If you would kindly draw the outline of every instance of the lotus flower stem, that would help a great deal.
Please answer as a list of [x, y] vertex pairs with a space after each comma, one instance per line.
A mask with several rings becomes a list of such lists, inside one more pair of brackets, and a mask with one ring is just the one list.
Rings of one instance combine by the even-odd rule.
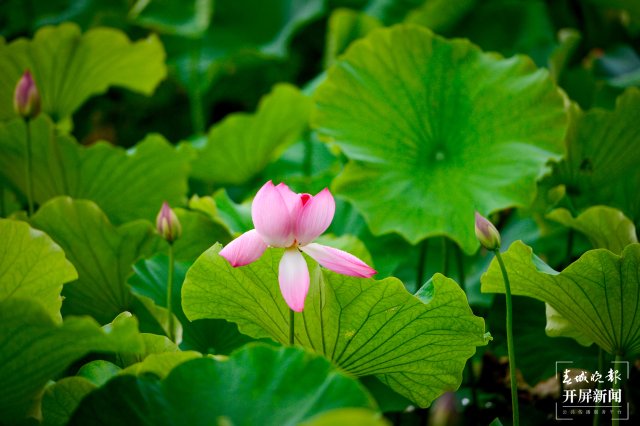
[[31, 142], [30, 119], [25, 117], [26, 131], [26, 165], [25, 172], [28, 207], [28, 213], [31, 218], [34, 212], [33, 180], [32, 176], [31, 163]]
[[167, 299], [166, 299], [168, 314], [168, 336], [170, 340], [174, 342], [176, 341], [174, 333], [174, 317], [172, 311], [172, 289], [173, 285], [174, 265], [174, 255], [173, 244], [170, 242], [168, 252], [168, 267], [167, 290]]
[[515, 354], [513, 338], [513, 316], [512, 299], [509, 278], [499, 248], [495, 248], [494, 252], [500, 266], [505, 286], [506, 310], [506, 325], [508, 352], [510, 377], [510, 382], [513, 417], [513, 426], [519, 426], [519, 412], [517, 388]]
[[289, 314], [290, 312], [289, 319], [289, 343], [292, 347], [294, 345], [294, 341], [295, 337], [294, 332], [295, 324], [294, 315], [294, 311], [293, 309], [289, 309]]
[[[596, 407], [595, 408], [595, 413], [593, 419], [593, 426], [598, 426], [600, 423], [600, 398], [595, 403]], [[597, 371], [599, 372], [604, 370], [604, 351], [600, 346], [598, 349], [598, 364]], [[602, 383], [600, 380], [597, 386], [598, 391], [602, 391]]]

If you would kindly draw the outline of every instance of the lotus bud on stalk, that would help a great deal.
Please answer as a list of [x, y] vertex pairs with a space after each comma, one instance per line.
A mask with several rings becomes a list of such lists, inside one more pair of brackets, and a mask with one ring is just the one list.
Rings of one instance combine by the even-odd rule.
[[166, 301], [166, 307], [169, 313], [168, 320], [168, 326], [167, 335], [173, 343], [180, 344], [176, 336], [175, 332], [172, 295], [173, 291], [174, 261], [174, 252], [173, 243], [182, 235], [182, 228], [177, 216], [166, 201], [164, 201], [156, 219], [156, 228], [158, 233], [169, 243], [168, 250], [167, 292]]
[[502, 273], [505, 289], [506, 313], [506, 328], [509, 365], [511, 396], [512, 403], [513, 423], [514, 426], [519, 426], [519, 408], [517, 388], [516, 369], [515, 353], [513, 333], [513, 311], [511, 290], [508, 273], [504, 261], [500, 252], [501, 240], [499, 232], [491, 222], [477, 212], [475, 214], [475, 233], [478, 240], [482, 246], [494, 253], [500, 267]]
[[17, 114], [22, 117], [28, 119], [34, 118], [39, 114], [41, 107], [41, 101], [39, 93], [34, 80], [29, 70], [26, 70], [18, 82], [15, 89], [14, 96], [14, 109]]
[[477, 212], [475, 214], [475, 233], [478, 240], [482, 246], [491, 251], [494, 251], [500, 248], [501, 244], [501, 239], [499, 231], [496, 228], [490, 221]]
[[156, 218], [156, 228], [158, 232], [165, 240], [171, 244], [178, 239], [179, 239], [182, 233], [182, 227], [175, 213], [165, 200]]

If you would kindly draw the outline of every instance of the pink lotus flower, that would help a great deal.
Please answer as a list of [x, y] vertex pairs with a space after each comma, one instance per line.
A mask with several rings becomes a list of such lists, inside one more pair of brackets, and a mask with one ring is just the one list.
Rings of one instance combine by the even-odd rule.
[[219, 253], [234, 267], [244, 266], [257, 260], [264, 252], [268, 246], [286, 248], [279, 266], [279, 281], [281, 292], [286, 302], [292, 310], [299, 312], [303, 310], [310, 280], [307, 265], [300, 251], [307, 254], [321, 265], [335, 272], [351, 276], [369, 278], [377, 272], [356, 257], [344, 251], [312, 242], [326, 230], [332, 221], [335, 211], [335, 200], [327, 188], [315, 195], [294, 193], [283, 182], [276, 186], [269, 180], [257, 193], [252, 204], [252, 217], [255, 229], [246, 232], [228, 244]]

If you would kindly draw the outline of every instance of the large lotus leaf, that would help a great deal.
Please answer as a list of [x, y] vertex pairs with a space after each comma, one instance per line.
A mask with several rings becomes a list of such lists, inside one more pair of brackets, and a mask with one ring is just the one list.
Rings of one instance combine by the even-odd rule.
[[271, 161], [278, 157], [288, 145], [295, 141], [307, 126], [311, 104], [309, 99], [293, 86], [286, 84], [278, 84], [271, 93], [262, 99], [255, 114], [235, 113], [212, 128], [204, 146], [194, 146], [197, 155], [192, 165], [192, 176], [197, 179], [218, 184], [242, 184], [249, 180], [259, 172]]
[[589, 208], [574, 218], [568, 210], [563, 208], [554, 210], [547, 215], [547, 217], [568, 227], [576, 230], [584, 234], [590, 241], [594, 248], [604, 248], [609, 250], [616, 254], [621, 254], [625, 247], [630, 244], [638, 242], [635, 226], [623, 213], [616, 209], [605, 206], [595, 206]]
[[0, 67], [3, 71], [0, 77], [0, 120], [5, 120], [16, 116], [13, 108], [13, 92], [20, 77], [26, 69], [31, 69], [42, 99], [42, 110], [57, 120], [68, 118], [85, 101], [92, 96], [104, 92], [111, 86], [118, 86], [149, 95], [166, 75], [165, 56], [164, 49], [157, 36], [151, 35], [146, 39], [132, 43], [122, 31], [108, 28], [94, 28], [82, 35], [77, 24], [65, 23], [58, 26], [44, 27], [37, 32], [32, 41], [20, 39], [6, 45], [0, 45]]
[[93, 351], [106, 352], [129, 352], [134, 353], [143, 350], [143, 345], [137, 330], [137, 321], [133, 318], [123, 318], [104, 328], [100, 327], [93, 319], [85, 317], [76, 317], [66, 318], [63, 324], [56, 324], [46, 310], [38, 303], [31, 300], [17, 299], [7, 299], [0, 303], [0, 382], [0, 413], [3, 421], [11, 421], [24, 417], [46, 383], [60, 373], [74, 361]]
[[[30, 122], [32, 153], [32, 167], [34, 199], [40, 204], [57, 195], [67, 195], [77, 198], [90, 199], [98, 203], [114, 222], [121, 223], [142, 218], [154, 220], [164, 200], [174, 205], [182, 203], [187, 190], [187, 180], [189, 169], [189, 156], [183, 153], [179, 154], [161, 135], [150, 135], [131, 149], [127, 151], [104, 142], [88, 147], [81, 146], [70, 136], [56, 134], [53, 124], [49, 118], [43, 115]], [[26, 125], [21, 119], [0, 124], [0, 172], [14, 188], [25, 194], [26, 190], [25, 169], [26, 155]]]
[[[510, 280], [512, 293], [531, 297], [544, 301], [568, 322], [572, 329], [595, 343], [609, 353], [630, 356], [640, 353], [640, 317], [637, 313], [640, 300], [638, 273], [640, 269], [640, 244], [632, 244], [626, 247], [621, 257], [605, 249], [597, 249], [586, 252], [583, 256], [560, 273], [551, 270], [533, 255], [531, 248], [516, 240], [503, 255]], [[483, 292], [504, 293], [504, 284], [498, 263], [494, 260], [481, 280]], [[567, 337], [575, 337], [575, 333], [567, 333]]]
[[118, 227], [113, 226], [101, 210], [92, 201], [76, 200], [66, 197], [58, 197], [45, 204], [32, 218], [33, 226], [46, 232], [61, 246], [78, 271], [78, 280], [65, 286], [63, 293], [65, 300], [63, 306], [63, 314], [89, 314], [102, 323], [107, 322], [123, 311], [129, 309], [132, 298], [126, 279], [132, 272], [132, 265], [140, 258], [154, 253], [157, 242], [157, 235], [149, 222], [141, 220], [127, 223]]
[[[181, 300], [181, 291], [187, 270], [191, 266], [191, 262], [176, 262], [174, 264], [174, 271], [172, 291], [173, 311], [182, 326], [182, 339], [181, 348], [196, 350], [203, 353], [220, 354], [228, 354], [233, 350], [252, 340], [238, 332], [237, 326], [222, 319], [202, 319], [190, 321], [184, 316]], [[135, 274], [129, 278], [129, 283], [136, 294], [144, 296], [152, 300], [157, 306], [166, 307], [167, 284], [168, 278], [168, 258], [163, 255], [157, 255], [151, 258], [139, 261], [134, 266]]]
[[[466, 359], [474, 354], [476, 346], [484, 344], [484, 321], [472, 314], [463, 292], [455, 282], [437, 274], [427, 288], [431, 296], [424, 302], [409, 293], [398, 279], [390, 278], [380, 281], [342, 276], [315, 266], [312, 271], [311, 285], [304, 312], [295, 314], [295, 338], [297, 343], [323, 354], [350, 373], [359, 376], [374, 375], [397, 392], [425, 407], [442, 392], [455, 389], [459, 386]], [[241, 268], [233, 268], [219, 255], [220, 245], [216, 245], [202, 255], [188, 271], [182, 291], [183, 308], [188, 319], [221, 318], [237, 323], [241, 332], [256, 338], [269, 338], [287, 344], [289, 310], [280, 293], [277, 272], [282, 250], [270, 249], [257, 261]]]
[[576, 105], [571, 110], [570, 130], [567, 139], [567, 158], [558, 163], [555, 167], [553, 176], [545, 181], [551, 186], [562, 184], [566, 185], [566, 194], [577, 209], [599, 204], [611, 206], [619, 209], [636, 224], [640, 219], [640, 199], [637, 195], [637, 191], [640, 186], [640, 139], [638, 135], [640, 119], [640, 88], [631, 88], [617, 99], [616, 109], [612, 111], [593, 109], [583, 114]]
[[72, 264], [66, 259], [63, 250], [50, 237], [42, 232], [29, 227], [27, 223], [11, 220], [0, 219], [0, 285], [0, 302], [12, 298], [32, 299], [40, 302], [47, 313], [54, 319], [61, 321], [60, 310], [62, 302], [61, 293], [63, 284], [77, 279], [78, 275]]
[[407, 25], [374, 31], [367, 38], [355, 42], [341, 59], [330, 69], [327, 79], [315, 91], [316, 108], [311, 117], [315, 127], [326, 141], [336, 143], [351, 160], [333, 184], [336, 192], [354, 203], [362, 213], [373, 232], [377, 234], [397, 232], [413, 243], [433, 235], [446, 235], [455, 241], [469, 254], [479, 248], [472, 224], [475, 209], [484, 214], [508, 207], [530, 205], [535, 195], [537, 178], [545, 171], [545, 164], [551, 159], [559, 159], [564, 152], [563, 139], [566, 128], [566, 117], [561, 96], [544, 69], [537, 70], [530, 59], [521, 56], [505, 59], [485, 53], [465, 40], [446, 40], [423, 28]]
[[249, 345], [236, 352], [226, 361], [218, 361], [208, 358], [191, 360], [176, 367], [164, 380], [148, 375], [138, 377], [126, 375], [114, 379], [84, 399], [70, 421], [70, 425], [115, 424], [165, 425], [209, 425], [222, 424], [245, 425], [296, 425], [325, 411], [340, 408], [375, 408], [373, 401], [357, 380], [340, 371], [323, 357], [309, 353], [301, 348], [276, 348], [263, 345]]

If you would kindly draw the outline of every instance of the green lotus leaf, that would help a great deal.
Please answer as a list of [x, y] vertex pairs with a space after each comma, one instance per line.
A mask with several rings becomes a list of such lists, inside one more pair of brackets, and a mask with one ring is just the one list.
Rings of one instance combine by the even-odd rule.
[[[513, 327], [514, 345], [518, 369], [527, 383], [534, 385], [553, 376], [556, 371], [556, 360], [571, 360], [582, 368], [593, 371], [597, 368], [598, 349], [595, 345], [587, 348], [576, 342], [576, 336], [570, 336], [564, 332], [557, 335], [548, 326], [555, 321], [545, 314], [545, 309], [550, 306], [533, 298], [516, 296], [513, 300]], [[491, 352], [497, 356], [507, 356], [508, 352], [506, 332], [505, 309], [505, 302], [504, 297], [495, 297], [486, 319], [487, 325], [492, 335]], [[561, 316], [557, 315], [555, 318], [564, 320]]]
[[[219, 424], [281, 426], [296, 425], [326, 411], [341, 408], [362, 408], [375, 409], [375, 404], [357, 380], [340, 371], [325, 358], [308, 352], [301, 348], [286, 347], [276, 348], [264, 345], [249, 345], [236, 352], [225, 361], [218, 361], [208, 358], [190, 360], [175, 367], [163, 381], [151, 375], [138, 376], [124, 375], [112, 380], [102, 388], [92, 393], [83, 400], [68, 425], [121, 424], [186, 425], [192, 426]], [[250, 410], [247, 404], [250, 400]]]
[[568, 210], [563, 208], [554, 210], [547, 215], [548, 218], [560, 223], [563, 225], [576, 230], [584, 234], [590, 241], [594, 248], [606, 248], [619, 256], [627, 245], [638, 242], [635, 226], [623, 213], [616, 209], [605, 206], [595, 206], [587, 209], [574, 218]]
[[193, 261], [216, 242], [225, 244], [232, 240], [232, 235], [227, 227], [218, 216], [217, 208], [214, 200], [210, 197], [202, 197], [194, 196], [189, 202], [190, 210], [179, 208], [174, 209], [182, 227], [182, 236], [173, 244], [175, 259], [179, 261]]
[[215, 193], [213, 197], [218, 210], [219, 216], [222, 222], [226, 224], [233, 233], [240, 234], [254, 228], [251, 215], [251, 201], [248, 200], [240, 204], [235, 203], [229, 196], [225, 189], [221, 189]]
[[0, 217], [9, 217], [12, 213], [20, 211], [22, 207], [15, 193], [7, 187], [0, 177]]
[[87, 379], [97, 387], [101, 386], [107, 382], [111, 378], [123, 370], [119, 366], [109, 361], [99, 359], [97, 360], [91, 361], [81, 367], [77, 372], [77, 376]]
[[188, 37], [197, 37], [202, 35], [206, 31], [209, 26], [213, 9], [213, 0], [193, 0], [185, 2], [181, 1], [158, 1], [138, 0], [133, 6], [129, 14], [129, 18], [137, 25], [155, 30], [162, 33], [178, 35]]
[[[247, 64], [263, 63], [269, 58], [284, 58], [288, 53], [290, 41], [298, 30], [323, 14], [325, 8], [324, 1], [320, 0], [299, 1], [295, 0], [237, 0], [231, 1], [216, 2], [211, 24], [201, 38], [196, 40], [184, 37], [162, 37], [168, 53], [168, 61], [177, 79], [192, 93], [204, 94], [215, 80], [223, 74], [237, 71], [237, 68]], [[255, 16], [246, 12], [260, 10], [260, 17], [256, 20]]]
[[12, 421], [24, 417], [37, 398], [39, 393], [47, 382], [62, 372], [74, 361], [93, 351], [106, 352], [138, 352], [144, 349], [137, 330], [137, 321], [133, 317], [123, 318], [102, 329], [93, 319], [85, 317], [67, 317], [62, 324], [56, 324], [47, 311], [38, 303], [32, 300], [12, 298], [0, 302], [0, 391], [0, 409], [3, 421]]
[[408, 13], [424, 4], [427, 0], [405, 0], [401, 1], [391, 0], [372, 0], [368, 2], [364, 11], [368, 15], [373, 17], [379, 20], [386, 25], [394, 24], [402, 21], [406, 17]]
[[545, 332], [548, 337], [567, 337], [575, 340], [580, 345], [588, 347], [594, 344], [592, 339], [575, 326], [547, 303], [545, 303], [545, 315], [546, 321]]
[[24, 8], [24, 4], [19, 0], [8, 0], [0, 3], [0, 14], [3, 18], [3, 35], [8, 38], [18, 35], [29, 34], [46, 25], [55, 25], [70, 21], [76, 23], [85, 31], [92, 27], [111, 27], [122, 28], [127, 26], [124, 20], [130, 7], [129, 0], [84, 0], [80, 2], [69, 0], [56, 0], [40, 3], [28, 13]]
[[[187, 180], [189, 168], [189, 157], [185, 154], [179, 154], [161, 135], [150, 135], [131, 149], [127, 151], [104, 142], [100, 142], [90, 147], [81, 146], [71, 136], [57, 135], [53, 124], [48, 117], [42, 115], [30, 123], [30, 130], [32, 150], [32, 168], [34, 197], [37, 203], [41, 204], [58, 195], [68, 195], [75, 198], [90, 199], [98, 203], [114, 222], [121, 223], [142, 218], [153, 221], [164, 200], [173, 205], [182, 203], [187, 190]], [[25, 165], [26, 161], [26, 124], [21, 120], [17, 119], [0, 124], [0, 174], [19, 192], [26, 194]]]
[[280, 84], [275, 86], [272, 92], [262, 99], [255, 114], [235, 113], [210, 129], [207, 141], [202, 147], [195, 146], [196, 157], [192, 164], [191, 176], [197, 179], [218, 184], [242, 184], [249, 180], [262, 170], [270, 162], [279, 156], [287, 146], [294, 142], [306, 128], [312, 101], [293, 86], [286, 84]]
[[[570, 331], [564, 334], [568, 337], [576, 337], [578, 331], [580, 343], [586, 343], [586, 339], [594, 342], [608, 353], [632, 357], [640, 352], [640, 316], [636, 315], [640, 301], [638, 274], [640, 266], [640, 244], [635, 243], [626, 247], [620, 256], [605, 249], [598, 249], [589, 251], [561, 272], [557, 273], [544, 265], [535, 256], [530, 248], [520, 241], [515, 241], [503, 255], [504, 261], [510, 278], [512, 294], [535, 298], [544, 301], [568, 322], [571, 327]], [[494, 259], [481, 280], [483, 292], [504, 293], [504, 285], [498, 262]]]
[[63, 250], [47, 235], [30, 227], [27, 223], [11, 220], [0, 219], [0, 285], [0, 303], [11, 298], [31, 299], [39, 302], [47, 313], [59, 323], [61, 319], [60, 310], [62, 302], [60, 294], [64, 284], [76, 279], [78, 275], [72, 264], [66, 259]]
[[374, 376], [359, 377], [360, 382], [364, 385], [376, 401], [380, 410], [385, 413], [392, 412], [403, 412], [414, 404], [408, 399], [402, 396], [384, 384]]
[[593, 205], [607, 205], [619, 209], [636, 224], [640, 221], [640, 199], [637, 195], [637, 189], [640, 185], [640, 170], [637, 166], [640, 162], [640, 140], [637, 136], [640, 117], [640, 88], [630, 88], [619, 97], [614, 112], [596, 108], [584, 113], [575, 104], [571, 109], [570, 127], [567, 138], [567, 158], [555, 165], [553, 175], [544, 182], [551, 187], [562, 184], [566, 186], [566, 195], [576, 209], [580, 210]]
[[126, 368], [144, 361], [148, 357], [156, 354], [175, 353], [180, 351], [177, 345], [170, 339], [163, 335], [148, 333], [140, 333], [145, 347], [144, 351], [134, 354], [119, 354], [118, 359], [119, 364]]
[[181, 322], [177, 320], [175, 313], [171, 325], [169, 313], [165, 306], [159, 305], [152, 299], [143, 295], [139, 294], [134, 291], [131, 301], [127, 309], [136, 315], [140, 323], [140, 329], [146, 333], [151, 333], [157, 337], [166, 339], [166, 336], [172, 336], [176, 342], [181, 342], [182, 338], [183, 330]]
[[98, 387], [95, 384], [83, 377], [72, 376], [63, 378], [54, 384], [46, 388], [42, 398], [42, 408], [43, 426], [66, 426], [70, 418], [82, 399], [92, 391]]
[[202, 357], [202, 355], [195, 351], [181, 351], [177, 350], [173, 352], [154, 353], [149, 355], [143, 360], [137, 363], [131, 365], [122, 371], [122, 374], [142, 375], [143, 374], [153, 374], [161, 378], [166, 377], [173, 368], [189, 360]]
[[126, 279], [132, 272], [132, 266], [139, 258], [153, 254], [159, 238], [150, 223], [141, 220], [127, 223], [118, 227], [112, 225], [102, 211], [92, 201], [74, 200], [68, 197], [58, 197], [46, 203], [31, 219], [33, 226], [46, 232], [55, 242], [61, 246], [78, 271], [78, 280], [66, 286], [63, 292], [64, 299], [63, 314], [90, 315], [101, 323], [107, 322], [123, 311], [129, 309], [133, 297], [126, 283]]
[[346, 426], [389, 426], [392, 424], [381, 414], [370, 409], [360, 408], [342, 408], [322, 413], [305, 422], [301, 423], [300, 426], [332, 426], [340, 424]]
[[[531, 56], [535, 63], [541, 65], [546, 65], [550, 53], [556, 45], [555, 37], [556, 27], [551, 16], [550, 5], [543, 1], [534, 0], [530, 1], [492, 0], [488, 1], [476, 0], [476, 5], [452, 31], [458, 36], [470, 39], [487, 51], [496, 51], [506, 56], [521, 53]], [[457, 0], [446, 3], [468, 3], [468, 0]], [[491, 31], [487, 31], [487, 22], [490, 22]]]
[[[313, 266], [311, 276], [311, 285], [304, 312], [295, 314], [295, 342], [325, 355], [346, 371], [357, 376], [374, 375], [397, 392], [422, 406], [426, 406], [440, 394], [459, 387], [466, 359], [474, 354], [476, 346], [485, 344], [483, 319], [473, 316], [463, 292], [455, 282], [439, 274], [426, 286], [433, 292], [430, 301], [423, 301], [410, 294], [398, 279], [390, 278], [380, 281], [342, 276]], [[289, 310], [280, 293], [277, 272], [282, 250], [270, 249], [256, 262], [240, 268], [233, 268], [219, 255], [220, 245], [216, 245], [202, 255], [188, 271], [182, 291], [183, 308], [188, 319], [221, 318], [237, 323], [241, 332], [255, 338], [269, 338], [287, 344]]]
[[378, 20], [371, 16], [364, 13], [348, 9], [337, 9], [331, 15], [329, 19], [326, 43], [325, 57], [324, 61], [326, 66], [332, 65], [338, 56], [343, 53], [352, 42], [360, 38], [365, 36], [374, 29], [381, 27], [382, 25]]
[[404, 21], [410, 23], [421, 25], [426, 27], [437, 33], [442, 33], [450, 31], [458, 25], [467, 14], [476, 7], [478, 0], [425, 0], [423, 4], [409, 12]]
[[[182, 262], [176, 261], [174, 265], [174, 271], [172, 291], [173, 311], [177, 319], [182, 326], [182, 337], [181, 348], [195, 350], [202, 353], [221, 354], [227, 354], [251, 340], [238, 332], [237, 326], [222, 319], [201, 319], [190, 322], [183, 313], [181, 299], [181, 291], [184, 279], [191, 262]], [[168, 272], [168, 257], [163, 255], [157, 255], [151, 258], [139, 261], [134, 266], [135, 274], [129, 278], [129, 283], [134, 293], [148, 298], [154, 302], [157, 306], [166, 307]]]
[[48, 26], [37, 31], [33, 40], [19, 39], [9, 44], [0, 45], [0, 67], [4, 71], [0, 77], [0, 120], [5, 120], [16, 116], [13, 107], [13, 95], [15, 87], [20, 77], [27, 68], [31, 70], [42, 99], [42, 111], [50, 115], [57, 121], [70, 117], [77, 108], [91, 96], [105, 92], [111, 86], [118, 86], [149, 95], [166, 76], [165, 55], [163, 47], [156, 35], [151, 35], [145, 39], [132, 43], [122, 31], [109, 28], [94, 28], [82, 34], [77, 24], [65, 23], [58, 26]]
[[535, 68], [531, 60], [520, 55], [506, 60], [484, 52], [466, 40], [446, 40], [421, 27], [404, 25], [374, 31], [366, 38], [355, 42], [330, 70], [327, 78], [317, 89], [315, 95], [316, 107], [312, 115], [313, 125], [323, 139], [339, 146], [350, 161], [333, 183], [337, 194], [353, 202], [375, 234], [397, 232], [413, 244], [429, 236], [445, 235], [456, 241], [465, 252], [472, 254], [479, 246], [473, 230], [474, 210], [484, 214], [513, 206], [527, 206], [534, 200], [536, 181], [545, 171], [545, 164], [552, 159], [559, 160], [564, 151], [563, 140], [567, 122], [562, 97], [545, 70]]
[[[339, 173], [343, 166], [342, 160], [332, 153], [329, 146], [319, 140], [314, 132], [306, 132], [276, 160], [269, 164], [261, 174], [262, 181], [272, 180], [274, 182], [286, 182], [289, 187], [296, 192], [303, 193], [316, 194], [325, 188], [329, 187], [334, 177]], [[304, 90], [311, 94], [313, 89], [307, 86]]]

